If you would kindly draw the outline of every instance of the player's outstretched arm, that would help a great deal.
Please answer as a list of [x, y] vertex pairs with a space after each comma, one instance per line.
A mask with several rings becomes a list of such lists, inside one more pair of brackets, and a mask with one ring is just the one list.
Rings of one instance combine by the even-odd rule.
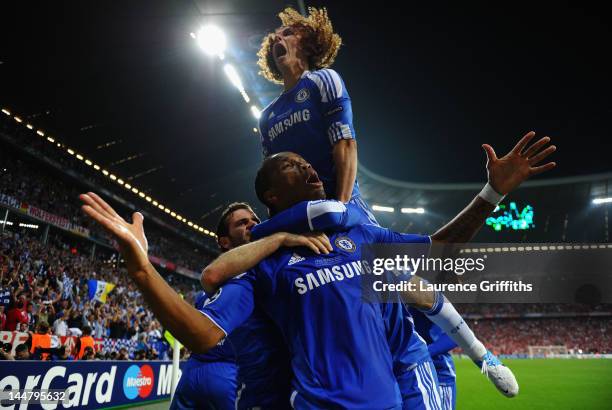
[[328, 238], [324, 233], [317, 232], [313, 232], [300, 235], [283, 232], [280, 232], [253, 242], [239, 246], [223, 253], [203, 270], [201, 277], [201, 283], [205, 291], [212, 294], [222, 285], [227, 281], [236, 276], [254, 267], [260, 262], [275, 252], [282, 247], [305, 247], [317, 254], [332, 252], [332, 248]]
[[487, 156], [488, 183], [480, 194], [473, 199], [471, 203], [452, 220], [432, 235], [432, 241], [450, 243], [464, 243], [470, 241], [480, 229], [485, 222], [487, 218], [504, 196], [515, 189], [528, 178], [552, 169], [557, 165], [554, 161], [542, 165], [538, 165], [557, 149], [554, 145], [544, 148], [550, 141], [550, 137], [544, 137], [528, 147], [528, 145], [535, 135], [533, 131], [526, 134], [509, 153], [499, 159], [496, 155], [494, 150], [489, 144], [482, 144]]
[[133, 214], [133, 220], [131, 224], [127, 222], [107, 203], [95, 193], [80, 194], [80, 198], [83, 203], [82, 211], [98, 223], [118, 242], [119, 250], [126, 261], [128, 273], [140, 290], [158, 320], [179, 340], [188, 348], [197, 353], [202, 353], [215, 346], [225, 335], [224, 331], [218, 327], [207, 317], [199, 312], [180, 297], [157, 272], [148, 260], [148, 246], [143, 227], [143, 215], [137, 212]]

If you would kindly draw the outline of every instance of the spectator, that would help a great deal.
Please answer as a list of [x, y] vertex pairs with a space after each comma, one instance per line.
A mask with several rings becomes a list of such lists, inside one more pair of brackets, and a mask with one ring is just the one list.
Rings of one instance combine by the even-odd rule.
[[51, 348], [51, 336], [49, 333], [49, 325], [45, 322], [39, 322], [36, 333], [30, 335], [28, 342], [30, 346], [30, 353], [36, 358], [40, 357], [42, 361], [43, 360], [47, 360], [50, 354], [46, 351]]
[[53, 325], [53, 333], [58, 336], [66, 336], [68, 331], [68, 327], [67, 324], [63, 318], [64, 315], [63, 312], [59, 312], [56, 316], [56, 318]]
[[27, 344], [23, 343], [18, 345], [17, 346], [15, 350], [15, 360], [30, 360], [30, 351], [29, 353]]
[[39, 321], [48, 323], [52, 323], [51, 319], [50, 321], [51, 316], [48, 312], [52, 309], [52, 305], [44, 304], [40, 307], [38, 314], [38, 319]]
[[10, 343], [2, 343], [0, 347], [0, 360], [15, 360], [13, 355], [11, 354], [12, 350], [12, 344]]
[[10, 280], [8, 277], [4, 277], [1, 282], [0, 289], [0, 306], [5, 310], [7, 310], [11, 302], [11, 297]]
[[69, 349], [64, 345], [63, 345], [56, 349], [55, 348], [55, 353], [52, 357], [52, 360], [57, 361], [70, 361], [75, 360], [73, 356], [69, 354]]
[[6, 330], [11, 331], [16, 331], [20, 323], [28, 323], [28, 317], [26, 311], [24, 310], [25, 300], [22, 298], [21, 300], [17, 301], [13, 307], [8, 311], [7, 315], [6, 326]]
[[124, 338], [126, 335], [127, 328], [124, 320], [122, 319], [121, 314], [117, 311], [114, 316], [109, 326], [110, 330], [110, 338], [115, 339]]
[[97, 339], [99, 339], [106, 335], [106, 332], [105, 321], [100, 317], [96, 314], [93, 325], [93, 333], [94, 331], [93, 337]]
[[83, 320], [83, 316], [80, 311], [79, 311], [77, 306], [75, 306], [75, 308], [71, 310], [69, 318], [67, 320], [67, 325], [69, 329], [76, 328], [78, 328], [77, 329], [82, 327]]
[[26, 308], [26, 313], [28, 317], [28, 328], [33, 329], [37, 328], [36, 327], [36, 322], [37, 318], [35, 314], [34, 313], [34, 305], [31, 301], [27, 303]]
[[84, 356], [85, 350], [88, 347], [94, 348], [95, 342], [91, 334], [92, 330], [89, 326], [85, 326], [82, 330], [82, 335], [77, 341], [75, 349], [77, 353], [77, 359], [81, 360]]
[[116, 360], [129, 360], [128, 352], [127, 348], [123, 347], [120, 350]]
[[84, 350], [84, 354], [82, 358], [82, 360], [93, 360], [95, 359], [95, 355], [93, 347], [89, 346], [87, 346]]
[[5, 313], [5, 307], [4, 305], [0, 305], [0, 331], [5, 330], [7, 317]]

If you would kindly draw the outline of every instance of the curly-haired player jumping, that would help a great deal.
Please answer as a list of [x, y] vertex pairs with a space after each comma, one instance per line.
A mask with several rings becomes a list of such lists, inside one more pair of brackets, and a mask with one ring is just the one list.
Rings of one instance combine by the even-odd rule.
[[332, 24], [325, 9], [309, 8], [309, 17], [304, 17], [292, 8], [287, 8], [278, 14], [283, 25], [264, 38], [259, 54], [260, 74], [270, 81], [283, 85], [284, 91], [263, 110], [259, 123], [264, 156], [285, 151], [297, 152], [317, 169], [328, 197], [345, 202], [353, 202], [364, 210], [364, 222], [375, 223], [376, 221], [369, 208], [361, 198], [356, 180], [357, 164], [357, 149], [353, 124], [351, 101], [345, 85], [338, 73], [329, 68], [333, 63], [341, 44], [341, 37], [334, 32]]

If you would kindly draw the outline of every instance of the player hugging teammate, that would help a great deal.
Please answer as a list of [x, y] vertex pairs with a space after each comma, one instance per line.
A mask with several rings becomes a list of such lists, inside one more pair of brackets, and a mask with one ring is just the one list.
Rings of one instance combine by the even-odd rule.
[[[473, 201], [452, 220], [430, 236], [397, 233], [379, 226], [362, 198], [356, 181], [357, 151], [350, 99], [342, 78], [330, 69], [342, 40], [334, 32], [326, 11], [311, 8], [308, 18], [289, 8], [279, 14], [283, 25], [264, 39], [259, 55], [263, 76], [284, 86], [284, 92], [265, 109], [259, 122], [265, 159], [254, 182], [258, 198], [268, 208], [271, 218], [261, 224], [249, 206], [235, 206], [224, 212], [217, 232], [223, 253], [203, 271], [202, 284], [209, 297], [195, 309], [180, 299], [149, 264], [141, 214], [135, 213], [131, 225], [94, 193], [82, 195], [85, 212], [116, 237], [127, 264], [128, 271], [161, 323], [196, 354], [206, 354], [231, 342], [234, 366], [215, 366], [228, 369], [224, 375], [229, 384], [217, 388], [231, 399], [219, 404], [212, 399], [214, 389], [201, 390], [198, 403], [173, 401], [172, 408], [192, 408], [405, 409], [451, 409], [455, 404], [454, 372], [449, 351], [458, 344], [505, 396], [514, 397], [519, 389], [512, 372], [484, 347], [454, 308], [440, 292], [403, 292], [394, 303], [368, 304], [361, 299], [360, 265], [362, 245], [374, 243], [458, 243], [470, 241], [500, 200], [529, 177], [554, 167], [554, 163], [537, 166], [555, 147], [542, 148], [550, 141], [546, 137], [528, 146], [535, 134], [530, 131], [506, 156], [498, 158], [490, 145], [483, 145], [487, 155], [488, 183]], [[290, 388], [268, 380], [257, 384], [257, 374], [281, 374], [288, 363], [291, 376]], [[180, 381], [193, 389], [222, 380], [210, 372], [199, 378], [197, 373]], [[342, 280], [315, 278], [322, 266], [342, 276]], [[308, 292], [300, 292], [295, 283], [313, 282]], [[253, 328], [248, 324], [254, 317], [263, 319], [264, 326]], [[200, 355], [201, 361], [220, 359], [217, 355]], [[249, 348], [247, 341], [266, 342]], [[243, 399], [251, 387], [251, 399], [248, 403]], [[239, 335], [247, 329], [248, 341]], [[266, 404], [268, 397], [282, 398]], [[257, 368], [259, 357], [266, 368]], [[281, 360], [267, 360], [272, 353]]]

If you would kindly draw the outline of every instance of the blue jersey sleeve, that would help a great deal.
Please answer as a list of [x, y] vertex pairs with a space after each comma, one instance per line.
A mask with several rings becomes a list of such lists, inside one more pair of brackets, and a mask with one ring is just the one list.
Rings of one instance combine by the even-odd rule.
[[350, 98], [343, 81], [337, 72], [331, 69], [322, 69], [309, 73], [308, 77], [317, 85], [320, 95], [322, 118], [324, 129], [327, 133], [331, 146], [343, 139], [355, 139], [355, 131], [353, 125], [352, 107]]
[[227, 335], [249, 318], [252, 313], [254, 306], [253, 281], [243, 277], [233, 279], [220, 288], [216, 293], [207, 299], [199, 311], [206, 316]]
[[194, 304], [195, 308], [199, 310], [202, 309], [205, 304], [208, 297], [204, 291], [200, 291], [196, 296]]
[[254, 240], [270, 235], [276, 232], [282, 232], [301, 233], [311, 231], [344, 231], [358, 225], [361, 217], [360, 210], [357, 206], [351, 203], [345, 204], [339, 201], [331, 200], [321, 200], [319, 201], [305, 201], [298, 204], [253, 227], [251, 234], [251, 239]]
[[264, 158], [270, 155], [271, 148], [267, 139], [263, 137], [262, 130], [264, 126], [264, 122], [263, 115], [259, 120], [259, 125], [258, 129], [260, 138], [260, 142], [262, 147], [262, 154]]
[[370, 225], [361, 225], [364, 232], [371, 243], [414, 243], [431, 244], [431, 240], [430, 236], [425, 235], [400, 233], [392, 231], [392, 230], [375, 225]]
[[448, 353], [451, 350], [458, 346], [447, 334], [443, 333], [433, 343], [428, 345], [428, 349], [431, 356], [436, 356], [440, 354]]

